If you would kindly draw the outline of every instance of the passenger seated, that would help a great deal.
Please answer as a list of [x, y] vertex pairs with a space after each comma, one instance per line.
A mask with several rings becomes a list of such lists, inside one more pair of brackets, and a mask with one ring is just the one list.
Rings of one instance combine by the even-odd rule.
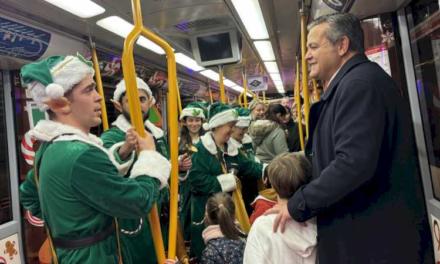
[[[304, 223], [299, 223], [295, 221], [288, 221], [283, 233], [279, 232], [273, 233], [273, 224], [277, 215], [274, 214], [260, 216], [254, 223], [249, 233], [244, 255], [244, 263], [254, 264], [263, 263], [286, 263], [286, 259], [290, 263], [315, 263], [316, 257], [317, 231], [315, 219], [312, 219]], [[270, 183], [275, 190], [278, 196], [278, 203], [287, 203], [288, 198], [292, 196], [296, 190], [309, 181], [311, 177], [311, 165], [302, 152], [286, 153], [275, 158], [268, 166], [268, 175]]]
[[232, 199], [230, 195], [225, 193], [217, 193], [209, 198], [206, 205], [205, 216], [205, 225], [207, 226], [204, 230], [202, 234], [206, 247], [203, 251], [200, 264], [239, 264], [243, 263], [243, 256], [245, 245], [245, 241], [243, 238], [243, 234], [235, 223], [235, 207]]

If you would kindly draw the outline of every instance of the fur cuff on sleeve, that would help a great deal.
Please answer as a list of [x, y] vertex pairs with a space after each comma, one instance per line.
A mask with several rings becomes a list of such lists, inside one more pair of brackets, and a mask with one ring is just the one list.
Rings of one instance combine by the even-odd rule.
[[109, 150], [109, 156], [112, 163], [114, 164], [118, 171], [120, 176], [125, 176], [128, 172], [130, 168], [134, 161], [135, 154], [134, 150], [130, 155], [130, 157], [126, 160], [121, 160], [121, 159], [118, 152], [120, 147], [124, 144], [124, 141], [123, 141], [113, 145]]
[[232, 174], [222, 174], [218, 176], [217, 175], [217, 180], [218, 180], [221, 186], [222, 191], [224, 192], [228, 192], [232, 191], [236, 189], [236, 180], [234, 175]]
[[261, 179], [264, 180], [265, 172], [266, 169], [268, 165], [267, 163], [263, 163], [262, 166], [262, 172]]
[[137, 160], [134, 164], [133, 169], [132, 167], [130, 178], [134, 178], [141, 175], [146, 175], [155, 178], [159, 180], [161, 184], [161, 189], [168, 185], [168, 179], [170, 175], [171, 165], [169, 161], [160, 154], [158, 152], [149, 150], [145, 150], [140, 152]]

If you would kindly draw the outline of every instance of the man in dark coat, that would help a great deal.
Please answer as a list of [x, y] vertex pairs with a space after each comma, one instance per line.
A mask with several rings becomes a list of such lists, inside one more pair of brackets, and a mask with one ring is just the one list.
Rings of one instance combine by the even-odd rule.
[[306, 152], [313, 164], [313, 180], [299, 189], [286, 203], [279, 205], [270, 212], [278, 214], [273, 227], [275, 232], [279, 227], [283, 233], [285, 221], [292, 219], [302, 222], [316, 216], [318, 229], [318, 258], [320, 264], [332, 263], [433, 263], [433, 251], [421, 181], [418, 169], [410, 116], [406, 102], [402, 97], [392, 79], [375, 63], [369, 61], [364, 55], [363, 34], [359, 20], [351, 14], [334, 14], [319, 18], [311, 24], [307, 42], [308, 50], [306, 56], [310, 69], [310, 76], [327, 83], [321, 101], [313, 105], [310, 111], [310, 137], [307, 143]]

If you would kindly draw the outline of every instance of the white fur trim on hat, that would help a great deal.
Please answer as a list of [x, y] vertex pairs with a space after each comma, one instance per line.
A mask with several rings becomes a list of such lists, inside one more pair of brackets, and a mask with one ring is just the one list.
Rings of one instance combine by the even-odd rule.
[[46, 85], [45, 91], [47, 96], [52, 99], [57, 99], [63, 96], [64, 94], [64, 90], [62, 86], [58, 84], [54, 83], [52, 83], [47, 86]]
[[222, 174], [216, 177], [221, 187], [223, 193], [224, 192], [228, 192], [232, 191], [236, 189], [236, 180], [234, 175], [232, 174]]
[[135, 162], [131, 171], [130, 178], [135, 178], [142, 175], [150, 176], [159, 180], [161, 184], [160, 187], [162, 189], [168, 185], [168, 179], [170, 175], [171, 165], [169, 161], [156, 151], [146, 150], [142, 150], [139, 154], [137, 161]]
[[50, 71], [53, 79], [53, 83], [58, 84], [63, 87], [65, 93], [70, 90], [76, 85], [82, 81], [87, 75], [94, 75], [94, 69], [86, 64], [82, 61], [76, 56], [66, 56], [66, 58], [62, 61], [53, 67]]
[[237, 127], [249, 127], [251, 121], [251, 117], [250, 115], [248, 116], [239, 116], [238, 118], [238, 122], [234, 125]]
[[[186, 117], [198, 117], [204, 119], [205, 119], [205, 116], [203, 112], [203, 109], [194, 107], [188, 107], [183, 109], [180, 116], [180, 120], [181, 120]], [[193, 115], [194, 111], [201, 111], [195, 116]]]
[[[113, 99], [114, 101], [118, 101], [121, 99], [122, 93], [123, 95], [126, 91], [126, 86], [125, 81], [123, 78], [116, 86], [116, 88], [114, 92]], [[151, 98], [152, 96], [152, 92], [150, 88], [141, 78], [137, 77], [136, 76], [137, 88], [140, 90], [144, 90]], [[155, 102], [154, 96], [153, 98], [154, 102]]]
[[[236, 113], [235, 109], [228, 109], [228, 110], [221, 112], [217, 114], [210, 119], [208, 123], [208, 128], [211, 129], [215, 128], [233, 121], [237, 121], [237, 111]], [[208, 130], [209, 129], [205, 129], [205, 125], [203, 126], [205, 130]]]
[[94, 69], [86, 64], [75, 56], [66, 56], [64, 60], [60, 62], [51, 69], [50, 70], [52, 77], [53, 83], [47, 85], [47, 87], [38, 81], [31, 82], [28, 86], [31, 96], [41, 110], [46, 111], [49, 107], [45, 103], [46, 100], [50, 98], [56, 99], [62, 96], [89, 75], [94, 75]]

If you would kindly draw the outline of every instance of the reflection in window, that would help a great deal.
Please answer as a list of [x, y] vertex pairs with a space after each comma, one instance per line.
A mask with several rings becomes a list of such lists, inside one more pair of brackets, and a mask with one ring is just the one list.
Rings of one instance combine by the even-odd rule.
[[429, 163], [430, 163], [434, 194], [435, 197], [440, 200], [440, 27], [438, 22], [440, 19], [440, 13], [437, 1], [433, 1], [421, 0], [412, 2], [407, 9], [407, 15], [416, 79], [416, 87], [421, 108], [425, 138], [427, 146]]
[[0, 149], [0, 224], [11, 221], [12, 219], [12, 213], [11, 200], [9, 178], [8, 157], [6, 120], [5, 119], [5, 109], [4, 94], [3, 79], [1, 71], [0, 74], [0, 146], [2, 146]]

